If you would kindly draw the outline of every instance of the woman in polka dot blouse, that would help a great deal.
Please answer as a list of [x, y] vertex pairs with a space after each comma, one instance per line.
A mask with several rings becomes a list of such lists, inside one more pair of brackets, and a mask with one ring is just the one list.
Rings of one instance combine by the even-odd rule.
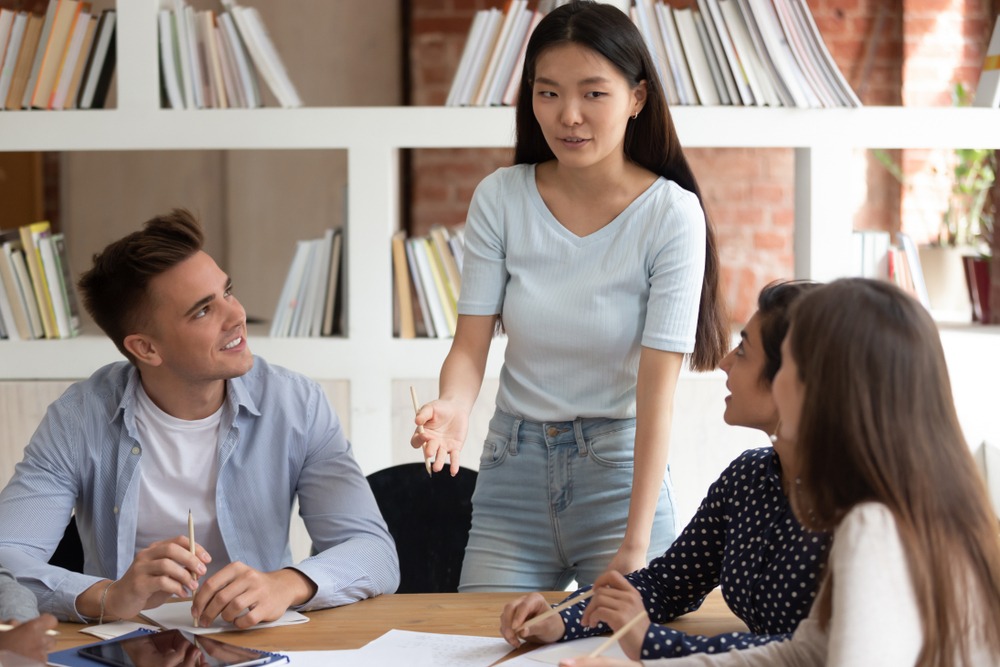
[[[607, 632], [624, 609], [646, 608], [650, 621], [645, 632], [634, 631], [621, 641], [629, 657], [643, 659], [729, 651], [787, 639], [810, 609], [827, 555], [828, 535], [805, 531], [792, 514], [787, 495], [789, 481], [782, 473], [780, 461], [784, 440], [772, 438], [775, 446], [749, 450], [736, 459], [711, 486], [696, 515], [670, 548], [647, 567], [625, 576], [609, 571], [595, 581], [595, 597], [547, 620], [531, 625], [522, 636], [514, 632], [525, 621], [549, 608], [538, 593], [523, 597], [505, 606], [501, 621], [501, 633], [515, 647], [524, 639], [537, 642], [564, 641]], [[767, 285], [758, 298], [758, 308], [741, 333], [741, 343], [719, 364], [728, 377], [725, 422], [774, 434], [778, 427], [777, 409], [771, 394], [771, 383], [781, 363], [780, 346], [788, 327], [787, 310], [796, 297], [817, 285], [805, 282], [786, 282]], [[745, 622], [750, 631], [709, 637], [687, 635], [661, 624], [698, 608], [707, 594], [718, 585], [730, 609]]]
[[[959, 422], [937, 325], [924, 307], [894, 284], [881, 280], [846, 278], [815, 289], [796, 302], [782, 350], [782, 365], [773, 382], [773, 396], [781, 418], [781, 435], [789, 440], [781, 459], [795, 482], [792, 506], [805, 527], [832, 532], [832, 544], [820, 587], [811, 609], [789, 640], [715, 655], [695, 654], [675, 660], [642, 660], [646, 667], [990, 667], [1000, 666], [1000, 541], [994, 509]], [[560, 667], [641, 667], [639, 662], [602, 657], [561, 660]]]

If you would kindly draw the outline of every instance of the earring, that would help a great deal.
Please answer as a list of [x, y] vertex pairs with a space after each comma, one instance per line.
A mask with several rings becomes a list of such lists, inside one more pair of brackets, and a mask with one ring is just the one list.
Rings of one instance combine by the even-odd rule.
[[633, 121], [634, 120], [637, 119], [638, 113], [640, 112], [636, 111], [632, 116]]
[[781, 426], [780, 419], [773, 433], [769, 436], [769, 440], [770, 440], [772, 444], [776, 443], [779, 438], [778, 432], [779, 433]]

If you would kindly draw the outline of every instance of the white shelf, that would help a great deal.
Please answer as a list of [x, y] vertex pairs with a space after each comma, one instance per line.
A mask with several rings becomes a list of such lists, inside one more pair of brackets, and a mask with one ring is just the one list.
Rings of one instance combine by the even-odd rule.
[[[372, 151], [407, 148], [505, 147], [514, 145], [514, 109], [506, 108], [401, 107], [340, 107], [324, 108], [233, 110], [145, 110], [5, 111], [0, 114], [0, 151], [321, 149]], [[684, 147], [773, 147], [845, 149], [864, 148], [1000, 148], [1000, 110], [977, 108], [932, 108], [868, 107], [856, 109], [803, 109], [716, 107], [675, 107], [671, 111]]]
[[[391, 443], [391, 387], [393, 379], [435, 378], [451, 341], [392, 339], [390, 236], [399, 222], [399, 151], [408, 148], [510, 147], [514, 140], [514, 109], [506, 108], [361, 107], [236, 110], [164, 110], [159, 108], [156, 13], [158, 5], [154, 0], [117, 2], [117, 108], [102, 111], [0, 111], [0, 151], [275, 150], [345, 150], [348, 167], [346, 273], [347, 338], [333, 339], [272, 339], [250, 335], [253, 352], [318, 379], [344, 379], [350, 384], [351, 430], [363, 468], [371, 471], [387, 464]], [[843, 185], [851, 169], [850, 156], [855, 148], [1000, 148], [1000, 111], [983, 109], [927, 108], [876, 108], [808, 110], [719, 107], [675, 107], [671, 111], [684, 147], [795, 148], [795, 275], [823, 280], [839, 276], [849, 264], [851, 221]], [[95, 334], [65, 341], [0, 342], [0, 380], [83, 379], [103, 364], [122, 358], [111, 343]], [[505, 345], [497, 341], [489, 360], [488, 377], [497, 377]]]

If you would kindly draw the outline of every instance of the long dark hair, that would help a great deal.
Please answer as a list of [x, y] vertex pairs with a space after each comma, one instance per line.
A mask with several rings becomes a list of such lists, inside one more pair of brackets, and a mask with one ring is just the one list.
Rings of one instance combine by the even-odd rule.
[[800, 296], [818, 287], [821, 283], [805, 280], [795, 280], [791, 281], [774, 281], [765, 286], [759, 294], [757, 304], [757, 315], [760, 328], [761, 345], [765, 356], [765, 360], [760, 379], [762, 386], [770, 387], [781, 365], [781, 345], [787, 333], [790, 323], [791, 306]]
[[[997, 522], [956, 415], [946, 364], [937, 329], [925, 308], [889, 282], [860, 279], [842, 279], [812, 291], [793, 304], [789, 347], [805, 389], [797, 439], [798, 493], [792, 498], [796, 514], [806, 528], [831, 530], [856, 505], [869, 500], [885, 505], [894, 517], [907, 558], [925, 638], [916, 665], [942, 667], [969, 663], [969, 642], [978, 640], [1000, 656], [1000, 539]], [[829, 578], [818, 599], [821, 623], [828, 623], [833, 608]]]
[[[514, 164], [538, 164], [555, 158], [533, 113], [532, 93], [537, 59], [547, 48], [568, 43], [580, 44], [603, 56], [634, 86], [647, 81], [647, 97], [641, 113], [627, 124], [624, 145], [626, 159], [674, 182], [701, 198], [700, 189], [682, 150], [652, 58], [638, 30], [626, 15], [611, 5], [583, 0], [573, 0], [547, 14], [534, 30], [527, 45], [516, 109], [516, 138]], [[690, 366], [696, 370], [713, 370], [728, 350], [730, 331], [720, 294], [718, 253], [714, 232], [706, 214], [706, 255], [695, 348], [690, 357]]]

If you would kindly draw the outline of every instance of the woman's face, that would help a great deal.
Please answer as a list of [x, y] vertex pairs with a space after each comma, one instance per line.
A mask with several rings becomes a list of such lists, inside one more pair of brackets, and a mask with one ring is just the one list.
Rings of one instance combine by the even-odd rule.
[[533, 87], [533, 111], [547, 143], [561, 165], [574, 168], [586, 168], [604, 164], [615, 164], [624, 160], [624, 138], [629, 119], [642, 109], [646, 95], [645, 81], [633, 87], [609, 60], [589, 48], [572, 43], [547, 48], [537, 59]]
[[759, 429], [770, 435], [774, 432], [778, 419], [778, 415], [770, 385], [763, 377], [766, 358], [761, 339], [761, 326], [759, 313], [754, 313], [740, 334], [741, 342], [720, 362], [720, 367], [727, 375], [726, 386], [730, 393], [725, 399], [726, 406], [724, 416], [725, 422], [731, 425]]
[[[789, 343], [792, 333], [791, 327], [782, 344], [782, 363], [772, 385], [772, 394], [778, 411], [780, 422], [779, 443], [783, 440], [794, 446], [798, 439], [799, 425], [804, 397], [804, 385], [799, 378], [799, 371]], [[787, 461], [783, 452], [778, 452], [782, 457], [783, 465], [787, 471], [792, 461]]]

